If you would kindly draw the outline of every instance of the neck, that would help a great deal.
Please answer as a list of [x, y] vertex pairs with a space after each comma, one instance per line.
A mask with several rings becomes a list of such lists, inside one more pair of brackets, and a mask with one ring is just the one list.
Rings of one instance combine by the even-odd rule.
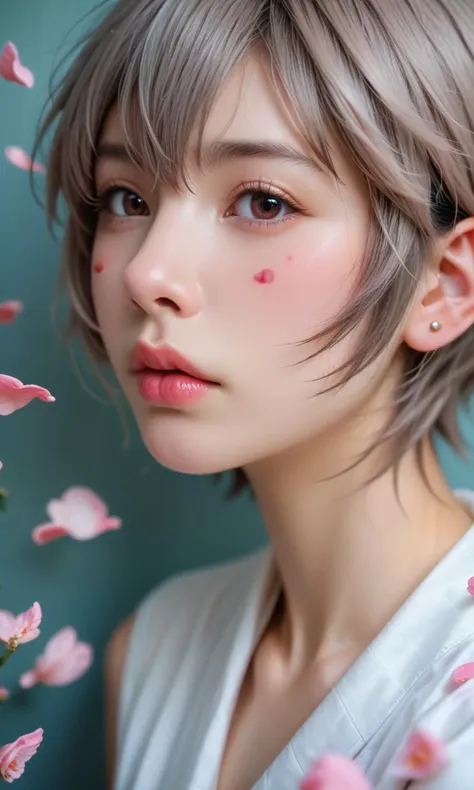
[[[321, 480], [334, 465], [334, 452], [329, 462], [318, 441], [317, 451], [307, 447], [287, 458], [246, 468], [272, 544], [275, 562], [282, 585], [281, 608], [275, 627], [274, 641], [282, 671], [295, 679], [312, 668], [317, 669], [361, 653], [425, 577], [470, 527], [471, 519], [456, 501], [443, 475], [430, 441], [426, 440], [422, 448], [427, 478], [436, 496], [429, 490], [416, 462], [415, 451], [408, 452], [401, 462], [398, 479], [398, 496], [392, 469], [368, 485], [363, 485], [373, 469], [374, 458], [332, 480]], [[331, 447], [341, 447], [333, 440]]]

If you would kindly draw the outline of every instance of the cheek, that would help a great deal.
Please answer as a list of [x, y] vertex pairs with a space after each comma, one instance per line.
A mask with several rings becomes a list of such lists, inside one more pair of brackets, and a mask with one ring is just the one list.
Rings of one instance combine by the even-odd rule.
[[361, 246], [356, 239], [350, 240], [333, 231], [327, 233], [322, 242], [320, 235], [317, 245], [314, 241], [318, 236], [296, 240], [292, 244], [287, 242], [278, 250], [259, 259], [253, 271], [246, 266], [246, 271], [235, 279], [225, 301], [231, 303], [226, 306], [227, 319], [234, 321], [238, 320], [242, 331], [242, 315], [245, 314], [245, 334], [254, 336], [258, 335], [277, 343], [295, 342], [313, 334], [337, 314], [350, 298], [359, 269], [357, 262], [361, 253]]

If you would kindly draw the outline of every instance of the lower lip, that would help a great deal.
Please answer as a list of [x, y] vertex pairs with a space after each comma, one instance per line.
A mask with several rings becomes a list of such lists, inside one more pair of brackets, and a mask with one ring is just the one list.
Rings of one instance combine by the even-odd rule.
[[138, 374], [138, 389], [143, 399], [156, 405], [179, 406], [184, 406], [196, 403], [205, 397], [211, 389], [215, 388], [216, 384], [196, 378], [181, 372], [167, 372], [146, 370]]

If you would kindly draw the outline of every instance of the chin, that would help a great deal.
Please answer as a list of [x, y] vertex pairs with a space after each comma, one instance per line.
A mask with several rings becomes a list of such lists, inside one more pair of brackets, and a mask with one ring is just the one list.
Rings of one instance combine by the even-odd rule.
[[229, 457], [228, 448], [220, 448], [213, 446], [208, 436], [206, 441], [188, 436], [178, 436], [179, 430], [172, 437], [164, 431], [160, 431], [141, 430], [141, 435], [147, 450], [156, 461], [163, 466], [173, 471], [185, 474], [196, 475], [208, 475], [229, 470], [236, 467], [234, 460]]

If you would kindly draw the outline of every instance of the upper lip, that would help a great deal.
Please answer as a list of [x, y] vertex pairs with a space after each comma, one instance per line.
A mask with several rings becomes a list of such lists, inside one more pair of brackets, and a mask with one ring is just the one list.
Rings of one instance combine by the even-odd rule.
[[213, 381], [205, 372], [200, 370], [178, 351], [171, 346], [167, 345], [162, 345], [158, 347], [152, 346], [140, 340], [132, 350], [131, 359], [131, 371], [136, 373], [146, 369], [150, 369], [159, 371], [168, 370], [178, 370], [199, 379], [206, 381]]

